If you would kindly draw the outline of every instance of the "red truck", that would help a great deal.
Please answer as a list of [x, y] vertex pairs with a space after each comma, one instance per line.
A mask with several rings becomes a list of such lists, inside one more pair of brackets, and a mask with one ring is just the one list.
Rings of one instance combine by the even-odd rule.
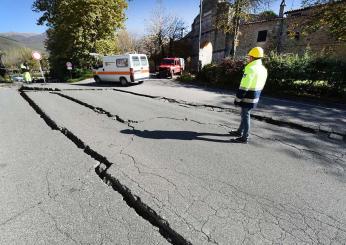
[[183, 58], [164, 58], [161, 63], [159, 67], [159, 77], [172, 77], [177, 74], [181, 75], [185, 68], [185, 63]]

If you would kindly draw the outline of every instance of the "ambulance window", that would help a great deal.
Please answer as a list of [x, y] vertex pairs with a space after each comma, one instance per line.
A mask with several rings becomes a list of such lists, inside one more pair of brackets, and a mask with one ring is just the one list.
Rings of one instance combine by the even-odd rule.
[[120, 58], [122, 59], [117, 59], [116, 62], [116, 66], [119, 67], [128, 67], [128, 59], [126, 58]]
[[133, 66], [137, 67], [140, 66], [140, 61], [138, 56], [132, 56], [132, 58]]
[[146, 57], [144, 56], [142, 56], [140, 57], [141, 61], [141, 65], [144, 66], [148, 66], [148, 62]]
[[115, 64], [115, 62], [105, 62], [105, 66], [114, 66]]

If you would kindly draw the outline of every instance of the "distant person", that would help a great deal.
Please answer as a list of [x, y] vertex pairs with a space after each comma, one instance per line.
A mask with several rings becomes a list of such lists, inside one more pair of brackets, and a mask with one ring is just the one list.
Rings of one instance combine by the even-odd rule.
[[2, 62], [1, 56], [1, 52], [0, 54], [0, 76], [4, 78], [6, 74], [6, 69]]
[[264, 55], [264, 50], [260, 47], [256, 47], [251, 49], [248, 55], [247, 59], [248, 63], [245, 68], [243, 77], [241, 81], [240, 86], [237, 92], [236, 97], [234, 102], [236, 106], [241, 106], [241, 122], [238, 130], [230, 132], [231, 136], [235, 136], [236, 138], [231, 140], [231, 142], [236, 143], [248, 143], [249, 134], [250, 130], [250, 116], [251, 110], [256, 107], [260, 97], [262, 91], [265, 85], [267, 78], [267, 70], [262, 63], [262, 59]]
[[32, 81], [31, 74], [30, 76], [30, 71], [29, 67], [27, 63], [25, 63], [21, 65], [21, 68], [23, 75], [24, 82], [29, 83], [33, 82]]

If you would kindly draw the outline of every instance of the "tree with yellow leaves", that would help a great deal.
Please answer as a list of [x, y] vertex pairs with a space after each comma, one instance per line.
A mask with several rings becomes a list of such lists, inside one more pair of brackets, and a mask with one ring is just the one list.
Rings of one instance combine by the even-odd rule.
[[85, 68], [89, 66], [92, 60], [90, 53], [100, 52], [116, 52], [115, 41], [115, 31], [123, 26], [125, 19], [125, 14], [124, 12], [127, 7], [127, 0], [109, 0], [105, 1], [101, 0], [36, 0], [33, 4], [33, 10], [42, 14], [38, 21], [38, 24], [48, 26], [46, 46], [50, 55], [49, 60], [51, 67], [52, 75], [63, 79], [67, 72], [65, 65], [67, 61], [71, 61], [75, 67]]

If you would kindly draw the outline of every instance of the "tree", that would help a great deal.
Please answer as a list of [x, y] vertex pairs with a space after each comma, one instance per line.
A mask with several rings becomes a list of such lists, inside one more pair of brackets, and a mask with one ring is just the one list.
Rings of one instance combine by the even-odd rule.
[[121, 53], [135, 52], [139, 52], [140, 46], [140, 40], [133, 34], [124, 29], [121, 30], [116, 33], [116, 41], [118, 48], [118, 52]]
[[305, 17], [303, 22], [299, 25], [303, 27], [303, 30], [307, 33], [311, 33], [322, 28], [330, 32], [334, 38], [340, 41], [346, 41], [346, 0], [304, 0], [302, 3], [304, 7], [312, 7], [309, 15]]
[[127, 7], [127, 0], [110, 0], [106, 1], [100, 0], [35, 0], [33, 6], [33, 10], [37, 12], [41, 12], [42, 16], [38, 20], [38, 24], [43, 25], [45, 24], [48, 28], [46, 46], [50, 55], [49, 62], [50, 62], [53, 75], [63, 79], [67, 72], [65, 65], [66, 61], [71, 61], [76, 67], [89, 67], [91, 60], [90, 53], [99, 52], [116, 52], [115, 45], [111, 44], [115, 41], [115, 30], [122, 27], [125, 19], [124, 11]]
[[167, 40], [168, 32], [167, 23], [169, 23], [170, 17], [170, 16], [166, 14], [166, 11], [163, 6], [161, 2], [160, 1], [154, 10], [153, 10], [151, 18], [149, 19], [148, 26], [148, 30], [150, 38], [147, 38], [146, 41], [152, 40], [151, 41], [153, 42], [155, 49], [152, 51], [154, 51], [154, 55], [159, 55], [161, 59], [165, 54], [164, 49], [164, 45], [167, 44]]
[[182, 34], [184, 29], [186, 29], [186, 25], [182, 19], [174, 15], [167, 12], [160, 1], [153, 11], [148, 23], [148, 35], [142, 40], [149, 48], [151, 58], [154, 60], [155, 65], [164, 57], [166, 56], [166, 52], [165, 47], [169, 46], [168, 47], [168, 55], [172, 55], [174, 47], [174, 42], [182, 38]]
[[270, 10], [265, 11], [261, 12], [258, 16], [258, 20], [268, 20], [273, 19], [278, 17], [278, 15], [274, 12]]
[[180, 18], [176, 16], [172, 16], [171, 20], [167, 23], [167, 33], [169, 41], [169, 56], [172, 56], [173, 54], [174, 46], [174, 42], [182, 38], [183, 38], [184, 30], [188, 29], [187, 28], [185, 22]]
[[226, 42], [225, 55], [226, 57], [230, 55], [233, 59], [235, 57], [236, 51], [238, 44], [239, 29], [241, 21], [245, 21], [249, 18], [251, 11], [258, 9], [261, 5], [268, 4], [272, 0], [228, 0], [223, 2], [218, 3], [216, 20], [215, 21], [216, 29], [223, 31], [226, 35]]
[[115, 37], [114, 39], [104, 39], [96, 40], [95, 47], [95, 52], [99, 54], [106, 55], [113, 55], [118, 53], [119, 52], [119, 48], [117, 44]]
[[17, 49], [13, 49], [7, 50], [3, 53], [2, 58], [3, 63], [6, 67], [14, 69], [17, 69], [20, 65], [21, 64], [25, 62], [28, 63], [29, 67], [34, 70], [39, 70], [39, 66], [37, 61], [35, 61], [32, 57], [32, 50], [28, 48], [15, 48]]

